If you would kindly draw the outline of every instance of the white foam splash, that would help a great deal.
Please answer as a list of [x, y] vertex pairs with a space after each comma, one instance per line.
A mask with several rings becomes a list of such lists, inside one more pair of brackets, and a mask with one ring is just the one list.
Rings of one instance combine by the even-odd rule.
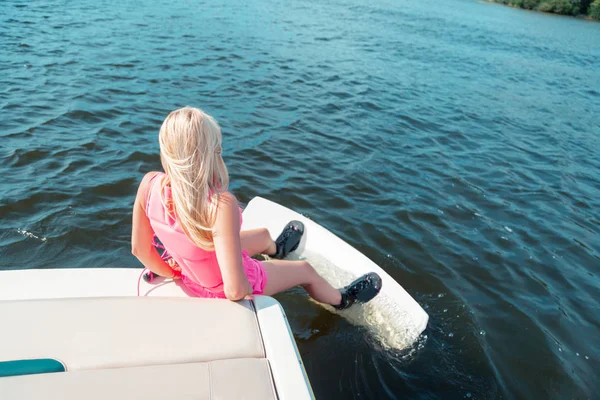
[[[365, 327], [370, 331], [382, 347], [398, 350], [403, 350], [409, 348], [419, 339], [420, 333], [414, 325], [411, 316], [395, 302], [391, 301], [383, 292], [368, 303], [360, 306], [355, 306], [343, 311], [336, 311], [331, 306], [323, 306], [333, 313], [339, 313], [352, 324]], [[347, 271], [337, 267], [326, 259], [318, 255], [306, 252], [304, 258], [314, 267], [316, 271], [335, 287], [343, 287], [356, 278]]]
[[47, 241], [47, 238], [45, 237], [40, 237], [28, 231], [20, 229], [17, 229], [17, 232], [22, 235], [25, 236], [45, 242]]

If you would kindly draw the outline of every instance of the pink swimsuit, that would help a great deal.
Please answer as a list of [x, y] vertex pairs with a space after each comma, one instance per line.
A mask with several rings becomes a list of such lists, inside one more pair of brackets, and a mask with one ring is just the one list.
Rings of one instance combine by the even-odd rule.
[[[150, 179], [146, 208], [146, 214], [156, 235], [168, 252], [181, 268], [182, 272], [182, 282], [198, 297], [225, 298], [222, 275], [217, 259], [215, 251], [208, 251], [198, 247], [189, 239], [179, 224], [173, 217], [173, 213], [166, 208], [161, 200], [161, 178], [166, 175], [163, 173], [159, 173]], [[266, 272], [261, 262], [250, 257], [246, 251], [242, 251], [242, 258], [244, 269], [248, 279], [254, 290], [253, 294], [262, 294], [267, 281]], [[172, 205], [171, 190], [169, 186], [164, 186], [164, 202], [167, 206]], [[243, 218], [240, 209], [240, 225]]]

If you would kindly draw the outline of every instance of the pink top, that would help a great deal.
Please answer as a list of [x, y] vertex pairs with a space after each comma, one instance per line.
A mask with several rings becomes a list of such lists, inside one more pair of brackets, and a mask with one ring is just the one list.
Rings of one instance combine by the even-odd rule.
[[[225, 297], [222, 275], [217, 259], [215, 251], [208, 251], [199, 247], [188, 238], [178, 221], [174, 218], [173, 203], [170, 186], [161, 186], [160, 182], [165, 175], [164, 173], [158, 173], [149, 180], [149, 188], [147, 197], [146, 212], [153, 230], [168, 252], [181, 268], [183, 283], [197, 295], [204, 297]], [[255, 289], [255, 293], [261, 292], [266, 282], [266, 276], [263, 265], [257, 260], [251, 259], [244, 250], [242, 254], [245, 271], [250, 283]], [[164, 199], [160, 190], [164, 187]], [[242, 214], [240, 209], [240, 226], [242, 219]]]

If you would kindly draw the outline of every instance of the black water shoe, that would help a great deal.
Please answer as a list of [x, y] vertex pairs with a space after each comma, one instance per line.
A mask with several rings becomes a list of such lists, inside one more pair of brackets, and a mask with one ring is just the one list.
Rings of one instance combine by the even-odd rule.
[[355, 303], [365, 303], [371, 300], [380, 292], [382, 285], [382, 280], [376, 273], [371, 272], [360, 277], [344, 288], [340, 289], [340, 292], [342, 296], [341, 303], [333, 308], [340, 310], [347, 309]]
[[272, 258], [279, 259], [283, 259], [290, 253], [297, 249], [304, 232], [304, 225], [302, 222], [293, 220], [289, 222], [275, 241], [276, 247], [276, 253], [269, 256]]

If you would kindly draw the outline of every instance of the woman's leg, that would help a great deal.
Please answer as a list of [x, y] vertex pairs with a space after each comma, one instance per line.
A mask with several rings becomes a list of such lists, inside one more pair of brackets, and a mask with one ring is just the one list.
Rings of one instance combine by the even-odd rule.
[[266, 295], [272, 295], [297, 286], [303, 286], [312, 298], [322, 303], [333, 305], [339, 305], [341, 301], [341, 293], [320, 276], [308, 262], [304, 261], [295, 261], [271, 260], [262, 262], [265, 268], [267, 275], [267, 283], [263, 292]]
[[241, 244], [242, 249], [248, 252], [248, 254], [252, 256], [258, 254], [274, 254], [276, 251], [276, 247], [275, 243], [271, 238], [269, 231], [265, 228], [257, 228], [259, 229], [245, 230], [240, 232]]

